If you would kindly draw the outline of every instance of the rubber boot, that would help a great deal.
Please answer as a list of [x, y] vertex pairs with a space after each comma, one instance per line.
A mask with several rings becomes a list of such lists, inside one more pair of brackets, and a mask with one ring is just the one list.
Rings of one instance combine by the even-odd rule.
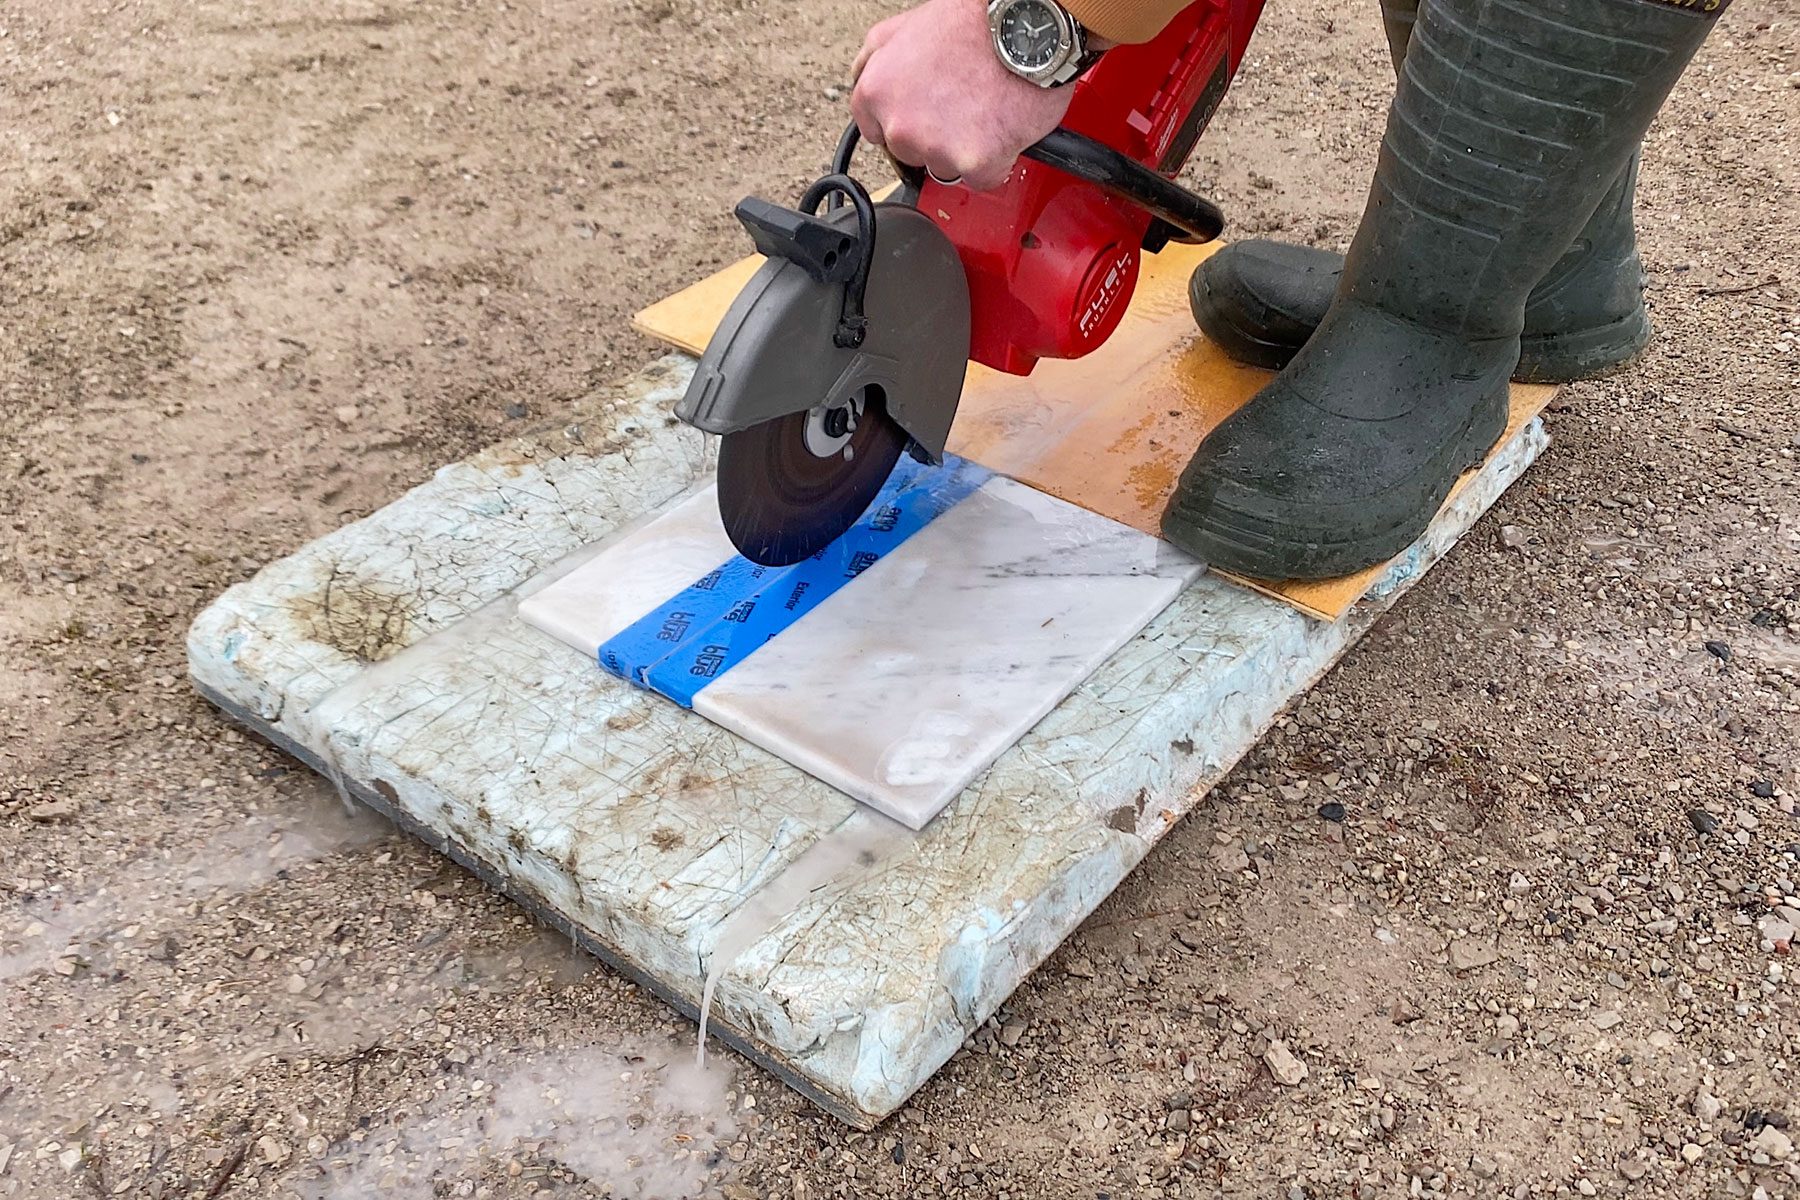
[[[1602, 200], [1590, 222], [1528, 300], [1516, 379], [1527, 382], [1561, 382], [1607, 374], [1632, 362], [1648, 343], [1651, 328], [1642, 298], [1646, 277], [1637, 254], [1632, 209], [1638, 162], [1635, 154]], [[1272, 370], [1284, 366], [1311, 335], [1332, 300], [1342, 268], [1343, 257], [1325, 250], [1258, 239], [1228, 245], [1201, 265], [1190, 281], [1190, 304], [1199, 327], [1233, 359]], [[1418, 0], [1381, 0], [1384, 26], [1397, 74], [1401, 69], [1418, 9]]]
[[1554, 267], [1624, 169], [1652, 119], [1713, 23], [1713, 15], [1657, 0], [1430, 0], [1420, 14], [1393, 102], [1369, 199], [1332, 304], [1313, 335], [1280, 375], [1206, 438], [1186, 469], [1163, 521], [1165, 537], [1214, 565], [1259, 578], [1327, 578], [1385, 561], [1419, 538], [1461, 472], [1478, 462], [1505, 429], [1509, 376], [1518, 361], [1527, 297]]

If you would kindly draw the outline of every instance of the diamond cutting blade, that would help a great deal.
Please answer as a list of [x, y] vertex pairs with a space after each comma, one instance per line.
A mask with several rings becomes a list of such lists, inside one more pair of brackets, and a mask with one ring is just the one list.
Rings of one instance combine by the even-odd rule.
[[[970, 338], [967, 282], [953, 245], [934, 223], [908, 205], [876, 205], [875, 244], [864, 305], [869, 331], [860, 347], [840, 348], [832, 341], [842, 309], [843, 285], [817, 283], [793, 262], [766, 262], [738, 297], [709, 344], [678, 414], [701, 428], [722, 434], [717, 482], [721, 516], [732, 542], [746, 557], [766, 565], [790, 565], [820, 551], [853, 525], [877, 495], [903, 449], [912, 441], [934, 462], [940, 456], [960, 395]], [[854, 224], [845, 209], [830, 216]]]
[[850, 397], [764, 422], [723, 438], [719, 454], [717, 481], [722, 518], [731, 541], [746, 558], [763, 565], [784, 566], [809, 558], [850, 528], [879, 493], [906, 444], [907, 436], [887, 413], [885, 399], [873, 385]]

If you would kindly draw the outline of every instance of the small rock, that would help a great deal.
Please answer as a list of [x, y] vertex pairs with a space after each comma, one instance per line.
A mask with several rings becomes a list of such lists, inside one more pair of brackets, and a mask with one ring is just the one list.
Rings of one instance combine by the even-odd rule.
[[1753, 1150], [1765, 1154], [1773, 1161], [1779, 1162], [1787, 1160], [1793, 1154], [1793, 1144], [1789, 1134], [1771, 1124], [1763, 1127], [1751, 1140], [1750, 1145]]
[[1532, 885], [1529, 879], [1522, 873], [1518, 871], [1513, 871], [1508, 883], [1508, 891], [1514, 895], [1524, 895], [1531, 890]]
[[1077, 955], [1069, 958], [1064, 967], [1065, 973], [1071, 977], [1081, 979], [1095, 979], [1095, 969], [1093, 963], [1087, 957]]
[[1635, 1182], [1641, 1180], [1647, 1173], [1647, 1165], [1641, 1159], [1633, 1157], [1624, 1159], [1619, 1163], [1619, 1171], [1622, 1176], [1629, 1181]]
[[1169, 1113], [1166, 1119], [1166, 1127], [1170, 1132], [1184, 1134], [1190, 1131], [1191, 1125], [1191, 1116], [1188, 1109], [1175, 1109]]
[[284, 986], [286, 992], [290, 994], [298, 994], [304, 991], [307, 985], [305, 979], [297, 974], [291, 974], [286, 980]]
[[1502, 1013], [1496, 1020], [1496, 1034], [1502, 1041], [1511, 1041], [1518, 1033], [1520, 1026], [1519, 1020], [1514, 1015]]
[[1753, 781], [1749, 786], [1750, 793], [1757, 798], [1769, 799], [1774, 797], [1774, 786], [1772, 781], [1764, 779]]
[[1624, 1019], [1622, 1014], [1615, 1010], [1603, 1010], [1592, 1015], [1591, 1022], [1596, 1028], [1604, 1031], [1619, 1025]]
[[1189, 950], [1199, 951], [1206, 943], [1201, 931], [1191, 926], [1184, 926], [1176, 928], [1173, 934], [1176, 941]]
[[1797, 933], [1795, 925], [1777, 914], [1772, 913], [1758, 919], [1758, 930], [1761, 938], [1774, 944], [1779, 950], [1785, 947], [1791, 948]]
[[1704, 643], [1705, 651], [1722, 662], [1729, 662], [1731, 655], [1730, 647], [1722, 641], [1710, 640]]
[[270, 1135], [263, 1135], [257, 1142], [258, 1151], [263, 1163], [270, 1165], [278, 1165], [286, 1161], [291, 1155], [291, 1148], [284, 1142]]
[[516, 420], [526, 418], [530, 412], [529, 408], [524, 402], [514, 402], [506, 406], [504, 411], [507, 418]]
[[1471, 1160], [1470, 1167], [1472, 1172], [1479, 1177], [1485, 1179], [1490, 1179], [1498, 1174], [1498, 1165], [1491, 1160], [1476, 1154]]
[[26, 815], [30, 820], [45, 823], [59, 822], [71, 819], [77, 815], [79, 810], [75, 803], [66, 799], [55, 799], [41, 802], [26, 810]]
[[1481, 938], [1472, 936], [1453, 940], [1448, 948], [1451, 968], [1459, 973], [1475, 970], [1498, 961], [1499, 957], [1496, 940], [1489, 938]]
[[1343, 804], [1334, 801], [1321, 804], [1317, 811], [1321, 818], [1328, 821], [1340, 823], [1346, 819], [1346, 810]]
[[1718, 1118], [1723, 1109], [1722, 1102], [1706, 1090], [1701, 1090], [1696, 1094], [1693, 1105], [1694, 1116], [1704, 1123], [1711, 1123]]
[[333, 416], [341, 426], [348, 427], [355, 423], [361, 416], [360, 410], [354, 405], [346, 404], [333, 408]]
[[1704, 1155], [1704, 1149], [1697, 1144], [1691, 1142], [1684, 1145], [1679, 1152], [1682, 1160], [1690, 1165], [1697, 1163]]
[[65, 1149], [58, 1155], [58, 1161], [64, 1170], [70, 1172], [74, 1171], [76, 1167], [80, 1165], [83, 1155], [82, 1148], [78, 1143]]
[[1294, 1056], [1283, 1040], [1273, 1039], [1263, 1057], [1265, 1062], [1276, 1081], [1286, 1086], [1297, 1086], [1308, 1077], [1308, 1069], [1304, 1063]]
[[1594, 1184], [1585, 1178], [1578, 1178], [1575, 1183], [1575, 1190], [1581, 1195], [1585, 1197], [1591, 1197], [1597, 1195], [1597, 1189]]
[[1211, 852], [1213, 859], [1221, 870], [1234, 874], [1247, 870], [1250, 865], [1249, 857], [1241, 846], [1234, 844], [1215, 846]]
[[1696, 808], [1688, 811], [1687, 816], [1690, 823], [1696, 832], [1702, 835], [1707, 835], [1716, 831], [1720, 825], [1718, 819], [1703, 809]]
[[1529, 535], [1521, 528], [1515, 525], [1502, 525], [1498, 532], [1498, 543], [1504, 549], [1515, 550], [1523, 548], [1529, 542]]
[[1026, 1031], [1027, 1027], [1024, 1022], [1010, 1021], [1000, 1029], [999, 1040], [1008, 1047], [1016, 1047]]

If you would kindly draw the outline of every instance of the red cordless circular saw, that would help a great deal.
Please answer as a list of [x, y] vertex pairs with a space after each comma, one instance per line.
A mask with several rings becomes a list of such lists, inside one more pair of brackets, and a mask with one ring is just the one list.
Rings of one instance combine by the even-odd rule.
[[1197, 0], [1149, 43], [1114, 47], [1078, 82], [1063, 126], [1029, 149], [1001, 188], [980, 194], [906, 168], [896, 197], [878, 204], [848, 173], [857, 138], [853, 125], [840, 142], [832, 171], [809, 188], [795, 209], [748, 197], [735, 211], [766, 261], [735, 300], [709, 344], [676, 414], [690, 424], [721, 437], [717, 494], [725, 529], [743, 555], [766, 566], [791, 564], [817, 553], [856, 522], [880, 490], [903, 450], [928, 463], [941, 461], [970, 359], [1013, 374], [1028, 374], [1041, 358], [1080, 358], [1104, 342], [1122, 318], [1137, 281], [1140, 254], [1176, 241], [1205, 242], [1219, 235], [1223, 220], [1215, 205], [1172, 182], [1213, 114], [1241, 60], [1263, 0]]

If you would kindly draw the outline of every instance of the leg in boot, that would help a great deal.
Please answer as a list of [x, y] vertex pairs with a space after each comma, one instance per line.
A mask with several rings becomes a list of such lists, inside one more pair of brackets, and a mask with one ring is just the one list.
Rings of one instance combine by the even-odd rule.
[[1324, 578], [1390, 558], [1420, 535], [1458, 475], [1481, 457], [1504, 428], [1508, 377], [1516, 364], [1528, 295], [1550, 272], [1622, 172], [1658, 108], [1711, 26], [1711, 15], [1656, 0], [1431, 0], [1420, 14], [1386, 132], [1370, 198], [1334, 301], [1316, 333], [1280, 376], [1205, 440], [1187, 469], [1163, 523], [1169, 539], [1218, 566], [1265, 577]]
[[[1559, 382], [1605, 374], [1632, 362], [1648, 341], [1650, 328], [1642, 300], [1644, 277], [1636, 252], [1631, 210], [1637, 170], [1635, 157], [1596, 210], [1595, 215], [1528, 303], [1516, 379], [1533, 382]], [[1190, 282], [1190, 304], [1198, 326], [1233, 359], [1267, 369], [1278, 369], [1291, 360], [1318, 324], [1332, 300], [1342, 268], [1342, 256], [1315, 248], [1259, 239], [1227, 245], [1197, 270]], [[1389, 46], [1398, 72], [1403, 64], [1419, 0], [1383, 0], [1382, 13]]]

